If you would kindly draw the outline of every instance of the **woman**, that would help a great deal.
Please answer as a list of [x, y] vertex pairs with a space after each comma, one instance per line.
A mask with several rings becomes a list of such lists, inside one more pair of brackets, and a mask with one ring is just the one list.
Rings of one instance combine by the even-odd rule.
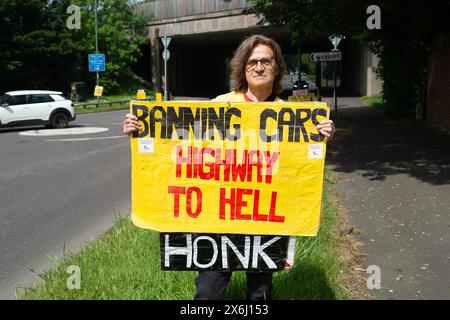
[[[282, 90], [281, 82], [286, 69], [280, 47], [274, 40], [261, 35], [253, 35], [243, 41], [235, 52], [232, 61], [232, 78], [234, 87], [232, 92], [218, 96], [212, 101], [221, 102], [248, 102], [281, 101], [276, 95]], [[222, 298], [231, 277], [232, 272], [200, 271], [196, 281], [196, 291], [194, 299], [212, 299], [217, 300]], [[251, 300], [258, 300], [271, 299], [272, 281], [272, 272], [247, 272], [247, 283], [248, 293], [247, 298]], [[133, 131], [142, 129], [135, 115], [127, 114], [123, 123], [123, 131], [126, 135]], [[335, 128], [332, 120], [323, 120], [317, 125], [318, 131], [330, 140], [334, 134]]]

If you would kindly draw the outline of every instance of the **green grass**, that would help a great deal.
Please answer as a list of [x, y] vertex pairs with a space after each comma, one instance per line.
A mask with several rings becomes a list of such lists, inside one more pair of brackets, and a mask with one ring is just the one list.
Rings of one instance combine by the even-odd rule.
[[[79, 103], [75, 103], [75, 111], [78, 113], [85, 113], [98, 112], [118, 110], [122, 110], [129, 109], [129, 103], [116, 104], [110, 105], [112, 106], [106, 105], [99, 105], [97, 108], [95, 105], [87, 107], [76, 106]], [[106, 102], [126, 100], [135, 100], [137, 95], [123, 94], [121, 95], [103, 96], [99, 98], [99, 102]], [[94, 98], [90, 98], [85, 102], [81, 103], [96, 103], [98, 99]], [[153, 92], [147, 92], [147, 99], [151, 99], [154, 100], [154, 96]]]
[[101, 106], [97, 107], [93, 106], [85, 107], [77, 107], [76, 105], [75, 109], [76, 113], [80, 114], [83, 113], [103, 112], [105, 111], [124, 110], [129, 109], [129, 103], [125, 103], [121, 104], [115, 104], [111, 106]]
[[385, 106], [385, 101], [384, 101], [382, 96], [380, 95], [375, 95], [370, 97], [366, 96], [362, 97], [363, 101], [367, 103], [367, 104], [376, 108], [384, 110]]
[[[120, 95], [115, 95], [105, 96], [99, 97], [99, 101], [102, 102], [107, 102], [119, 100], [134, 99], [136, 99], [136, 96], [132, 94], [118, 94]], [[96, 97], [92, 97], [86, 100], [90, 103], [94, 103], [97, 101]]]
[[[194, 292], [194, 282], [197, 272], [160, 271], [159, 246], [159, 235], [155, 232], [136, 228], [128, 218], [120, 218], [114, 227], [96, 241], [88, 244], [80, 253], [68, 256], [65, 260], [54, 259], [55, 268], [42, 276], [43, 282], [19, 290], [18, 299], [162, 299], [167, 300], [192, 299]], [[330, 179], [330, 171], [326, 168], [322, 222], [318, 237], [310, 238], [298, 238], [297, 244], [296, 263], [292, 269], [276, 272], [274, 276], [274, 299], [349, 299], [349, 293], [338, 281], [339, 272], [349, 272], [339, 260], [336, 249], [339, 243], [333, 232], [335, 225], [339, 222], [334, 205], [328, 200], [333, 183]], [[235, 272], [225, 294], [225, 299], [243, 299], [246, 293], [245, 272]], [[81, 289], [68, 290], [66, 283], [69, 276], [66, 269], [71, 265], [79, 266], [81, 273]]]
[[[122, 218], [117, 221], [116, 226], [107, 232], [98, 240], [87, 245], [79, 254], [73, 255], [64, 260], [54, 260], [56, 267], [42, 276], [43, 282], [34, 286], [25, 289], [24, 299], [161, 299], [190, 299], [192, 295], [195, 272], [161, 272], [159, 264], [159, 238], [156, 232], [136, 228], [128, 218]], [[69, 276], [67, 269], [71, 264], [80, 267], [81, 281], [81, 290], [68, 290], [66, 283]]]

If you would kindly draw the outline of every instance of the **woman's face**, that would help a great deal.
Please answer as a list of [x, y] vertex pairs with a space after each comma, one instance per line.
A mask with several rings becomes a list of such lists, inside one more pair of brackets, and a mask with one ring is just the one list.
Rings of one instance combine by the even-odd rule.
[[249, 88], [254, 88], [259, 89], [267, 87], [271, 89], [277, 73], [277, 68], [276, 63], [274, 58], [274, 54], [273, 50], [269, 47], [261, 44], [256, 46], [253, 50], [246, 63], [245, 69], [246, 73], [246, 78]]

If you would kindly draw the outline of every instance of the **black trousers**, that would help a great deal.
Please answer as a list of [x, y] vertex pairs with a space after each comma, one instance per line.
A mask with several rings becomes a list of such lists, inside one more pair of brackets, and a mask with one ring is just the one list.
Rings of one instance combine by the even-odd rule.
[[[231, 278], [232, 272], [206, 271], [200, 271], [195, 281], [196, 291], [194, 298], [196, 300], [222, 300], [225, 291]], [[273, 272], [246, 272], [247, 288], [247, 300], [271, 300], [272, 282], [272, 278]]]

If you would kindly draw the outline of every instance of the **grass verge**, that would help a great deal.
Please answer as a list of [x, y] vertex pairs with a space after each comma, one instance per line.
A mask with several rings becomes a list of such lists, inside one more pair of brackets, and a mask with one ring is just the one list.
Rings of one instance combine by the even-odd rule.
[[[71, 254], [65, 259], [53, 259], [54, 268], [41, 276], [43, 282], [23, 289], [17, 295], [18, 299], [145, 299], [160, 299], [165, 300], [192, 299], [194, 292], [194, 282], [197, 272], [161, 271], [159, 255], [159, 235], [155, 232], [136, 228], [128, 218], [120, 218], [115, 226], [94, 242], [88, 243], [79, 254]], [[340, 221], [336, 205], [329, 199], [333, 188], [330, 169], [326, 168], [325, 175], [322, 221], [318, 237], [298, 238], [294, 268], [274, 273], [274, 299], [349, 299], [352, 293], [339, 281], [342, 274], [349, 274], [350, 270], [339, 258], [338, 250], [341, 241], [335, 231]], [[246, 293], [245, 272], [235, 272], [225, 294], [225, 299], [243, 299]], [[67, 289], [67, 282], [70, 275], [66, 272], [71, 265], [79, 266], [81, 274], [81, 289]]]
[[[78, 113], [87, 113], [98, 112], [118, 110], [122, 110], [129, 109], [129, 102], [124, 103], [109, 105], [99, 105], [97, 108], [95, 105], [83, 107], [76, 104], [75, 102], [75, 111]], [[108, 96], [100, 97], [99, 101], [100, 103], [105, 102], [119, 101], [126, 100], [136, 100], [136, 95], [131, 95], [128, 94], [124, 95], [120, 95]], [[147, 92], [147, 99], [154, 100], [154, 96], [153, 92]], [[87, 101], [82, 103], [95, 103], [97, 102], [96, 98], [92, 98]]]
[[364, 96], [363, 95], [362, 100], [369, 105], [381, 110], [384, 110], [385, 108], [385, 101], [384, 101], [382, 96], [380, 95], [376, 95], [372, 96]]
[[75, 110], [77, 114], [87, 113], [102, 112], [107, 111], [122, 110], [129, 109], [129, 102], [127, 103], [119, 104], [115, 104], [111, 106], [101, 106], [97, 107], [93, 106], [85, 107], [75, 106]]

